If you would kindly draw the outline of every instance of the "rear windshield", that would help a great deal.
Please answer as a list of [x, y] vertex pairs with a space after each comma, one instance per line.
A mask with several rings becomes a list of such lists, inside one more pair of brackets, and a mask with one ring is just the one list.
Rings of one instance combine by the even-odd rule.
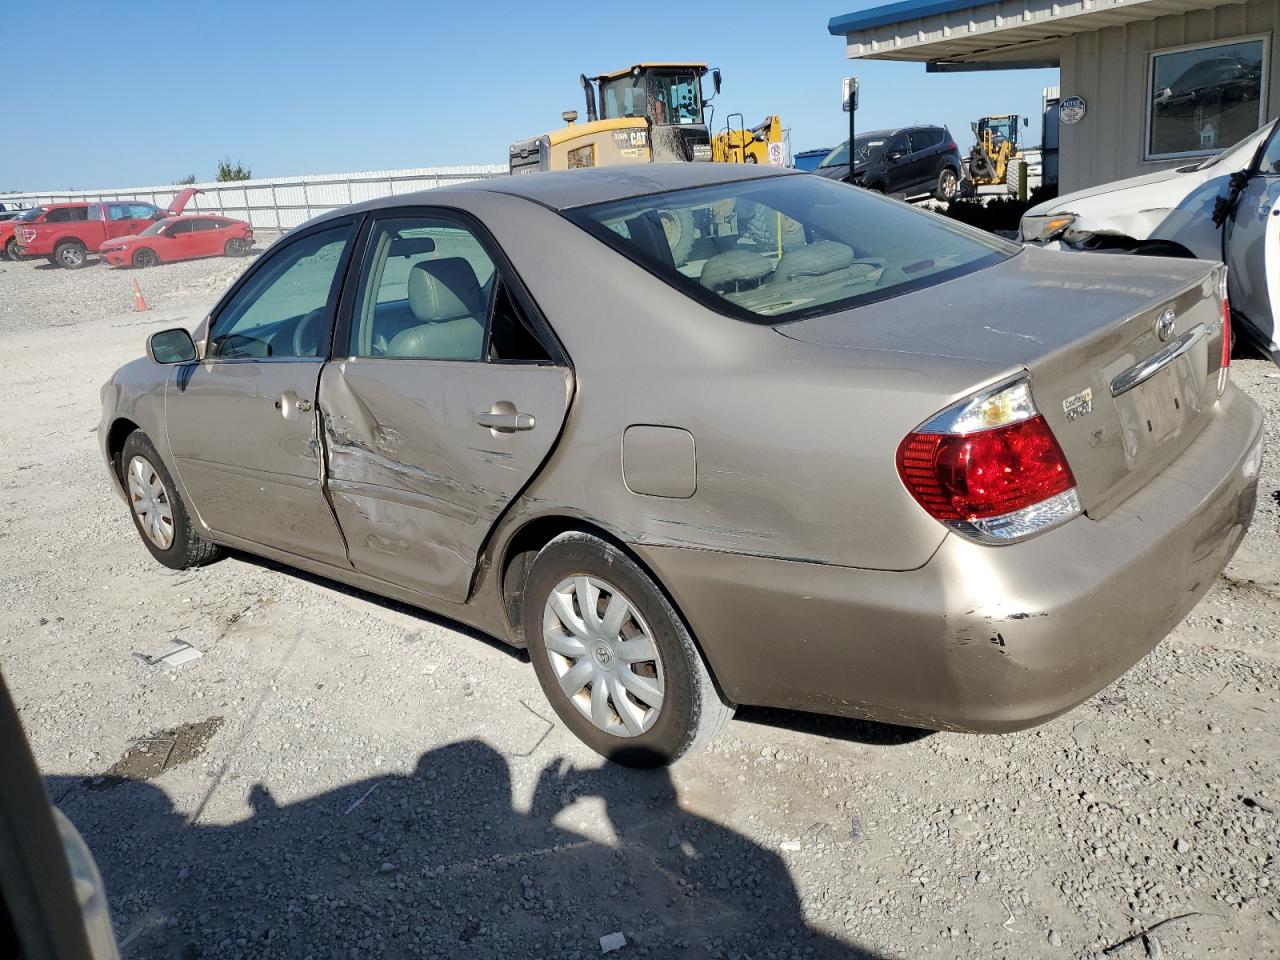
[[567, 211], [569, 218], [679, 290], [723, 313], [756, 322], [777, 323], [842, 310], [926, 287], [1001, 262], [1021, 249], [994, 236], [884, 198], [857, 187], [813, 176], [792, 175], [741, 181], [605, 203]]

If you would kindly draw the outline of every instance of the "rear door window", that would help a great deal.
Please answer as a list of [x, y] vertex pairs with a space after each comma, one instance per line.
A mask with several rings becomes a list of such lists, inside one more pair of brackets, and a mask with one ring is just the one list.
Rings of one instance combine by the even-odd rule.
[[940, 138], [935, 131], [927, 130], [912, 131], [909, 135], [911, 153], [918, 153], [931, 149], [940, 143]]
[[854, 307], [925, 287], [990, 266], [1017, 253], [1020, 248], [987, 233], [922, 213], [906, 206], [827, 179], [799, 174], [746, 180], [571, 209], [565, 215], [610, 246], [691, 297], [723, 313], [754, 322], [775, 323]]

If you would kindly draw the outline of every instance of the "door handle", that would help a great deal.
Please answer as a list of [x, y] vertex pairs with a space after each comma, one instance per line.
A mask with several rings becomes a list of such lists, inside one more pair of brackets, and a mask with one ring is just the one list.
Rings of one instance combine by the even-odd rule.
[[516, 413], [490, 412], [480, 414], [475, 421], [477, 425], [502, 433], [511, 433], [530, 430], [536, 426], [536, 418], [531, 414], [515, 412]]

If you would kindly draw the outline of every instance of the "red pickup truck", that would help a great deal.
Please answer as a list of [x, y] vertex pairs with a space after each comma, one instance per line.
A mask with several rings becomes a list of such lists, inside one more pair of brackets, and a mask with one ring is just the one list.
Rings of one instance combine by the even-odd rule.
[[104, 242], [118, 237], [139, 234], [153, 222], [180, 213], [192, 196], [200, 191], [194, 188], [185, 188], [175, 198], [164, 211], [152, 204], [138, 201], [113, 201], [88, 204], [86, 219], [56, 222], [52, 215], [57, 209], [76, 205], [50, 205], [43, 221], [20, 223], [16, 228], [17, 253], [20, 257], [43, 256], [56, 265], [70, 269], [77, 269], [87, 264], [89, 253], [96, 253]]
[[87, 217], [88, 203], [60, 204], [54, 206], [46, 205], [22, 211], [12, 220], [0, 221], [0, 255], [15, 261], [20, 259], [17, 249], [18, 245], [16, 230], [25, 224], [43, 223], [51, 220], [55, 222], [82, 221]]

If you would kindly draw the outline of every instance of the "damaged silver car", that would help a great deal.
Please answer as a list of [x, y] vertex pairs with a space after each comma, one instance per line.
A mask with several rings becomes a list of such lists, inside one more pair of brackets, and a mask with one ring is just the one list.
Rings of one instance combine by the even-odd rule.
[[538, 680], [564, 725], [601, 754], [629, 764], [667, 763], [715, 734], [739, 704], [762, 704], [952, 730], [1007, 731], [1046, 721], [1100, 690], [1151, 649], [1197, 602], [1232, 555], [1251, 520], [1261, 454], [1261, 413], [1229, 380], [1223, 270], [1205, 262], [1060, 255], [1024, 248], [856, 188], [806, 175], [725, 165], [676, 164], [504, 178], [368, 202], [322, 216], [279, 240], [244, 273], [195, 332], [165, 330], [103, 387], [102, 456], [148, 550], [171, 568], [206, 563], [233, 547], [434, 611], [528, 649]]

